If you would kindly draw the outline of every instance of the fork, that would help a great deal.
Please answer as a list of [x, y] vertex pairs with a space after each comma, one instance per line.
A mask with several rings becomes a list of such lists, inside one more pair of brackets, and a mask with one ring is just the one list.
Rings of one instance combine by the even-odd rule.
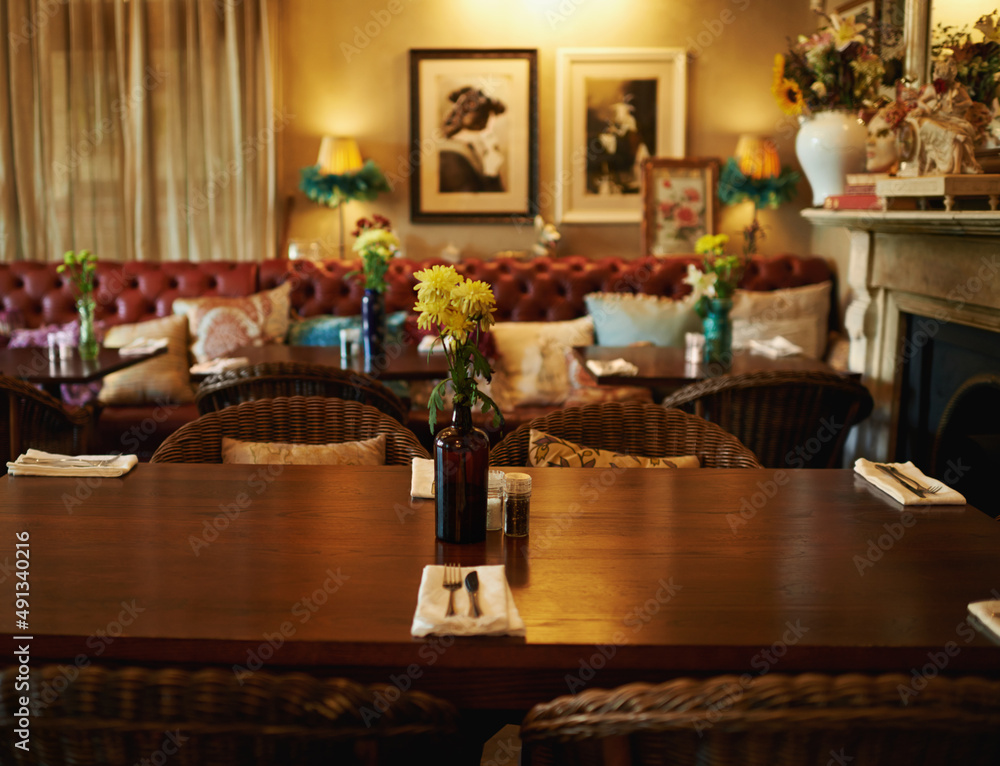
[[443, 581], [443, 587], [449, 591], [449, 601], [446, 616], [452, 616], [455, 614], [453, 597], [455, 591], [462, 587], [461, 569], [459, 565], [455, 564], [449, 564], [445, 566]]
[[919, 497], [925, 497], [926, 494], [935, 494], [941, 490], [941, 485], [924, 486], [915, 480], [905, 475], [894, 466], [881, 464], [874, 464], [881, 470], [894, 478], [901, 484]]

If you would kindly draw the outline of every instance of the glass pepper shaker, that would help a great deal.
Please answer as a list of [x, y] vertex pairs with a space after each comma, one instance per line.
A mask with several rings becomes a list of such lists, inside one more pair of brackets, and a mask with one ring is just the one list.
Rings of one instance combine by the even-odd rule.
[[487, 531], [499, 530], [502, 528], [505, 475], [503, 471], [490, 470], [488, 476], [487, 508], [486, 525]]
[[529, 529], [529, 515], [532, 481], [531, 476], [524, 473], [507, 473], [505, 477], [504, 528], [505, 535], [515, 537], [527, 536]]

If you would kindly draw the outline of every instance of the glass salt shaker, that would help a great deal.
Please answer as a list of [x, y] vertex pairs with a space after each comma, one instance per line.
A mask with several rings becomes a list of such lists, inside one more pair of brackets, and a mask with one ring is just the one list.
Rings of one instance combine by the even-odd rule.
[[504, 471], [490, 470], [488, 476], [487, 512], [486, 519], [486, 531], [500, 530], [502, 526], [505, 476]]
[[523, 473], [507, 473], [505, 477], [504, 524], [505, 535], [515, 537], [527, 536], [529, 528], [529, 516], [532, 480], [530, 475]]

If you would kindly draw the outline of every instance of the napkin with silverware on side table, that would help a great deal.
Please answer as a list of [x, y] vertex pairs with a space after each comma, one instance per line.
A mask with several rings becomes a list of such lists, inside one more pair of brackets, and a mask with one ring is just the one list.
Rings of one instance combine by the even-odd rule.
[[[963, 495], [939, 481], [927, 476], [910, 461], [902, 463], [879, 463], [862, 458], [857, 458], [854, 468], [856, 473], [903, 505], [964, 505], [968, 502]], [[937, 492], [926, 492], [923, 496], [907, 488], [904, 483], [920, 487], [940, 487]], [[903, 476], [901, 480], [881, 469], [880, 464], [888, 469], [897, 471]]]
[[973, 602], [968, 604], [968, 610], [991, 636], [995, 641], [1000, 642], [1000, 600], [987, 600], [983, 601]]
[[465, 636], [477, 635], [492, 636], [525, 636], [526, 628], [514, 602], [512, 593], [508, 585], [503, 565], [486, 565], [474, 567], [462, 567], [461, 572], [463, 583], [469, 572], [476, 571], [479, 579], [478, 595], [481, 617], [472, 617], [470, 596], [465, 587], [454, 592], [455, 616], [446, 616], [450, 593], [443, 586], [445, 567], [437, 565], [426, 565], [424, 569], [419, 589], [417, 606], [410, 633], [417, 637], [433, 634]]
[[138, 462], [137, 455], [65, 455], [33, 449], [29, 449], [14, 461], [7, 462], [8, 473], [13, 476], [80, 477], [94, 476], [99, 477], [119, 477], [129, 472]]

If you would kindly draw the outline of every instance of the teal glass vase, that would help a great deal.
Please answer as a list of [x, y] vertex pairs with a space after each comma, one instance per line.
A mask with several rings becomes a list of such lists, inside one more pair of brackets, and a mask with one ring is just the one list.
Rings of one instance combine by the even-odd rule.
[[703, 360], [705, 374], [709, 376], [726, 372], [731, 369], [733, 360], [732, 341], [733, 334], [731, 312], [733, 303], [731, 299], [710, 298], [707, 302], [706, 309], [706, 314], [703, 320], [703, 328], [705, 339]]

